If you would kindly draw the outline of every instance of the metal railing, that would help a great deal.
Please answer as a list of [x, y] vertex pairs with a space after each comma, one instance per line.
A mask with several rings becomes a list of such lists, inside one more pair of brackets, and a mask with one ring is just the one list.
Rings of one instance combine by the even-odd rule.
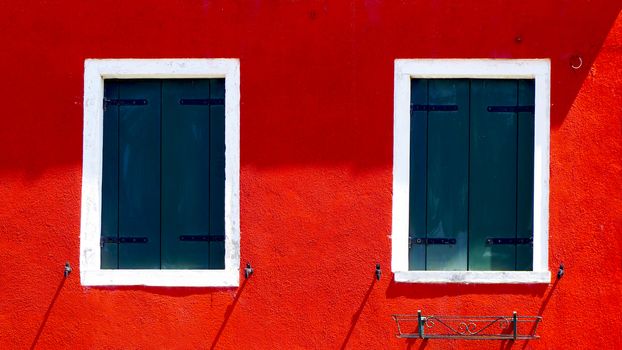
[[420, 309], [416, 314], [395, 314], [391, 316], [396, 322], [398, 332], [397, 337], [402, 338], [439, 339], [469, 339], [492, 340], [523, 340], [538, 339], [539, 337], [536, 333], [538, 324], [542, 321], [542, 316], [519, 316], [514, 311], [512, 316], [447, 316], [435, 315], [423, 316]]

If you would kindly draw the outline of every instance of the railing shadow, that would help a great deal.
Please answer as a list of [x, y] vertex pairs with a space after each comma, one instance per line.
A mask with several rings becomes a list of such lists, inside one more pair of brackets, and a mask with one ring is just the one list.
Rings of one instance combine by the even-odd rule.
[[406, 341], [407, 345], [406, 349], [408, 350], [412, 350], [414, 345], [415, 346], [418, 342], [418, 345], [419, 343], [418, 350], [422, 350], [426, 348], [428, 344], [429, 340], [430, 339], [422, 339], [424, 340], [418, 339], [407, 339]]
[[34, 350], [41, 336], [49, 317], [55, 303], [58, 298], [67, 278], [68, 277], [63, 277], [60, 283], [57, 288], [55, 293], [49, 306], [43, 318], [42, 322], [32, 343], [30, 349], [30, 350]]

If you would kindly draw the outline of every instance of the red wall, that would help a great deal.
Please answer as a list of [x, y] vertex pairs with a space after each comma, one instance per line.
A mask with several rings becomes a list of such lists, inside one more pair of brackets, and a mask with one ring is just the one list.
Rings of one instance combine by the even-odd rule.
[[[622, 348], [622, 17], [615, 21], [621, 6], [619, 1], [337, 1], [58, 1], [0, 1], [0, 63], [2, 67], [0, 126], [0, 348], [180, 348], [292, 349], [297, 348], [478, 348]], [[83, 68], [84, 58], [128, 58], [194, 57], [239, 57], [241, 62], [241, 262], [252, 261], [256, 274], [239, 288], [87, 288], [80, 286], [78, 266], [81, 176]], [[393, 98], [393, 59], [425, 57], [551, 58], [552, 64], [550, 222], [550, 267], [554, 274], [562, 261], [566, 266], [566, 276], [552, 285], [397, 285], [390, 274]], [[504, 314], [543, 315], [539, 340], [527, 342], [421, 340], [397, 340], [390, 314], [415, 312], [418, 308], [433, 314]], [[373, 281], [374, 262], [381, 262], [384, 273], [380, 282]], [[68, 259], [75, 272], [64, 282], [61, 269]], [[575, 71], [569, 64], [580, 55], [584, 65]]]

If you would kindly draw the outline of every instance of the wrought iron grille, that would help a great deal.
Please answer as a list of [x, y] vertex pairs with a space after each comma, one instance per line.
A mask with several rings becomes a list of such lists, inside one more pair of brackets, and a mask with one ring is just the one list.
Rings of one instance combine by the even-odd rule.
[[542, 316], [518, 316], [515, 311], [512, 316], [447, 316], [435, 315], [423, 316], [420, 309], [417, 314], [396, 314], [392, 315], [397, 325], [397, 338], [409, 338], [432, 339], [436, 338], [455, 339], [505, 340], [521, 340], [538, 339], [539, 337], [536, 333], [538, 324], [542, 321]]

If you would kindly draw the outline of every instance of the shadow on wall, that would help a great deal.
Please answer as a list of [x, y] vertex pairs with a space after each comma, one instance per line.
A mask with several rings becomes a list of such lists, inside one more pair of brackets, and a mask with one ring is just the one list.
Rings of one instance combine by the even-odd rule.
[[[265, 167], [296, 165], [321, 165], [346, 164], [360, 170], [377, 167], [388, 168], [392, 161], [393, 95], [393, 63], [396, 58], [473, 57], [510, 58], [550, 57], [552, 61], [552, 128], [558, 128], [563, 121], [620, 10], [620, 2], [612, 1], [595, 4], [583, 1], [529, 9], [529, 5], [517, 5], [520, 14], [508, 15], [508, 10], [496, 5], [483, 12], [481, 6], [461, 6], [441, 1], [433, 5], [419, 4], [418, 17], [413, 17], [412, 4], [383, 1], [372, 10], [377, 21], [372, 34], [369, 18], [353, 16], [368, 11], [363, 3], [356, 2], [318, 15], [334, 18], [350, 18], [350, 23], [339, 24], [347, 27], [332, 27], [318, 17], [314, 25], [291, 25], [296, 17], [284, 15], [276, 25], [258, 25], [256, 18], [271, 18], [274, 14], [269, 6], [260, 6], [253, 12], [240, 14], [239, 25], [246, 37], [235, 40], [222, 40], [232, 47], [213, 52], [214, 56], [240, 57], [242, 69], [241, 86], [241, 164]], [[22, 171], [28, 179], [37, 178], [46, 168], [81, 164], [82, 148], [82, 77], [84, 57], [55, 55], [43, 65], [26, 66], [30, 61], [17, 62], [7, 77], [19, 82], [6, 91], [5, 99], [12, 102], [5, 111], [0, 136], [4, 149], [0, 154], [0, 173]], [[79, 52], [99, 52], [100, 56], [114, 56], [119, 49], [117, 40], [87, 40]], [[469, 19], [460, 35], [478, 45], [448, 45], [455, 37], [455, 26], [441, 25], [454, 19], [453, 15]], [[184, 52], [186, 56], [203, 57], [211, 42], [193, 41], [192, 47], [170, 46], [166, 52]], [[272, 44], [262, 39], [294, 27], [294, 33]], [[5, 52], [20, 52], [14, 47], [20, 40], [8, 40]], [[153, 43], [146, 42], [132, 50], [135, 54], [153, 47]], [[219, 14], [238, 11], [236, 6], [224, 5]], [[71, 42], [59, 41], [56, 50], [62, 52]], [[33, 104], [32, 85], [41, 91]], [[501, 33], [485, 33], [481, 28], [496, 28]], [[53, 79], [41, 79], [51, 72], [59, 75]], [[430, 26], [430, 17], [442, 22]], [[291, 7], [309, 7], [301, 2]], [[204, 22], [211, 23], [211, 11]], [[443, 15], [429, 15], [443, 10]]]
[[[390, 168], [392, 161], [393, 109], [393, 63], [396, 58], [550, 58], [552, 62], [551, 125], [554, 130], [562, 124], [606, 37], [620, 10], [620, 3], [611, 2], [603, 5], [598, 9], [586, 2], [540, 7], [536, 10], [508, 15], [510, 8], [491, 6], [484, 11], [476, 6], [450, 5], [446, 2], [437, 1], [433, 10], [420, 3], [417, 13], [424, 17], [428, 11], [435, 11], [433, 18], [439, 19], [434, 28], [430, 28], [426, 19], [417, 17], [409, 9], [387, 2], [378, 5], [374, 11], [391, 14], [393, 21], [400, 30], [398, 34], [380, 25], [373, 30], [379, 32], [372, 39], [354, 30], [344, 41], [351, 43], [353, 52], [336, 47], [334, 56], [343, 51], [342, 66], [333, 62], [328, 66], [321, 58], [332, 55], [315, 52], [297, 58], [302, 70], [288, 66], [288, 74], [281, 72], [282, 66], [258, 57], [242, 61], [243, 69], [250, 77], [242, 78], [242, 96], [241, 134], [242, 166], [250, 164], [259, 167], [344, 164], [361, 171], [376, 167]], [[470, 20], [461, 29], [460, 39], [451, 40], [457, 30], [443, 23], [452, 21], [453, 11]], [[270, 82], [254, 79], [255, 73], [276, 78]], [[369, 24], [362, 21], [352, 25], [367, 29]], [[482, 28], [495, 29], [495, 33], [483, 33]], [[297, 93], [291, 86], [305, 85]], [[255, 138], [258, 132], [272, 137]], [[279, 57], [269, 57], [280, 62]], [[418, 43], [409, 45], [403, 42]], [[419, 23], [415, 28], [412, 23]]]
[[35, 349], [40, 338], [43, 332], [51, 312], [59, 296], [67, 278], [65, 275], [60, 282], [57, 288], [55, 293], [52, 298], [47, 310], [44, 315], [41, 324], [33, 341], [31, 345], [30, 350]]
[[210, 350], [214, 350], [218, 344], [219, 341], [222, 334], [223, 333], [230, 318], [248, 281], [248, 279], [245, 279], [240, 286], [232, 303], [227, 307], [223, 321], [211, 344]]
[[359, 319], [376, 283], [376, 278], [374, 277], [359, 307], [352, 317], [351, 321], [351, 325], [341, 346], [340, 349], [343, 350], [345, 349], [350, 339]]
[[418, 347], [415, 349], [421, 350], [426, 348], [428, 344], [429, 340], [430, 339], [422, 339], [424, 340], [416, 339], [407, 339], [406, 342], [407, 346], [406, 349], [409, 350], [413, 350], [418, 343]]
[[[143, 291], [149, 293], [164, 295], [174, 297], [183, 297], [193, 295], [204, 295], [214, 293], [222, 294], [223, 289], [236, 289], [237, 291], [231, 304], [227, 306], [222, 323], [212, 342], [210, 349], [215, 349], [221, 336], [224, 331], [229, 320], [249, 280], [245, 278], [238, 288], [225, 288], [221, 287], [213, 288], [181, 288], [177, 287], [173, 288], [141, 286], [124, 286], [102, 287], [88, 287], [92, 289], [118, 291]], [[30, 350], [35, 349], [42, 335], [51, 313], [59, 297], [67, 279], [66, 275], [60, 282], [44, 315], [35, 337], [30, 347]]]
[[[215, 349], [242, 294], [247, 284], [248, 279], [244, 279], [239, 287], [225, 287], [201, 288], [165, 287], [135, 286], [90, 287], [89, 288], [101, 290], [120, 291], [140, 291], [148, 293], [168, 296], [173, 297], [184, 297], [194, 295], [222, 294], [224, 290], [236, 290], [235, 295], [231, 304], [227, 306], [222, 323], [215, 336], [209, 349]], [[49, 307], [51, 308], [53, 304]]]

